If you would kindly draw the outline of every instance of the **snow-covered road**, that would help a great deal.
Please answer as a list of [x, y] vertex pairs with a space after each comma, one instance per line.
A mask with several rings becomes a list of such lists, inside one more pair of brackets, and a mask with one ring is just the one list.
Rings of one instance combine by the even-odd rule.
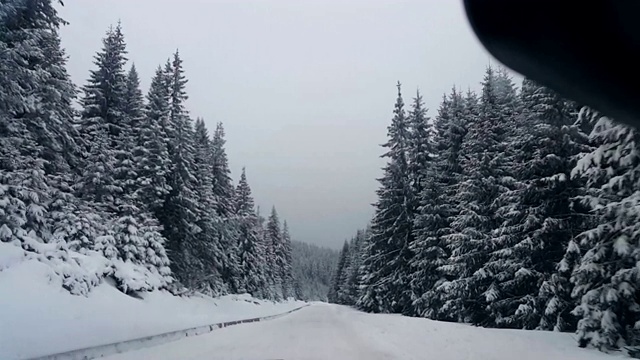
[[324, 304], [315, 304], [290, 315], [275, 320], [234, 326], [211, 333], [158, 346], [117, 355], [107, 358], [111, 360], [157, 359], [204, 360], [256, 360], [279, 359], [288, 360], [335, 359], [339, 360], [360, 359], [372, 360], [393, 359], [405, 360], [418, 359], [457, 360], [471, 359], [494, 360], [531, 360], [548, 359], [581, 360], [614, 359], [610, 356], [593, 350], [578, 348], [570, 335], [546, 332], [487, 329], [478, 328], [465, 325], [436, 322], [424, 319], [410, 318], [394, 315], [378, 315], [361, 313], [346, 307]]

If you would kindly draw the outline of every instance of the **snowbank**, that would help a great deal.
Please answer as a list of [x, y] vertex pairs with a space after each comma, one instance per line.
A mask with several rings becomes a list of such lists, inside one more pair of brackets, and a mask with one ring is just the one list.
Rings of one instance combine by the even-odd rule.
[[47, 264], [25, 257], [21, 248], [0, 242], [0, 359], [20, 359], [44, 355], [120, 341], [219, 322], [278, 314], [300, 306], [303, 302], [293, 301], [278, 303], [253, 299], [247, 295], [230, 295], [215, 299], [203, 296], [184, 298], [174, 296], [167, 292], [159, 291], [143, 294], [141, 300], [121, 293], [111, 284], [103, 283], [94, 288], [87, 297], [71, 295], [62, 288], [63, 280]]

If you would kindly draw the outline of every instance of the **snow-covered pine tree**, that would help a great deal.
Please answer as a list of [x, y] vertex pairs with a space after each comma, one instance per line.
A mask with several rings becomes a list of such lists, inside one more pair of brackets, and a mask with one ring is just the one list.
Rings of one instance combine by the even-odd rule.
[[350, 303], [349, 288], [348, 284], [349, 280], [349, 269], [352, 267], [351, 262], [353, 258], [353, 252], [355, 251], [354, 244], [355, 237], [348, 241], [348, 249], [340, 278], [338, 279], [339, 283], [338, 282], [337, 302], [346, 305]]
[[341, 251], [340, 251], [338, 263], [334, 274], [328, 294], [328, 301], [334, 303], [341, 303], [341, 299], [340, 295], [343, 290], [342, 286], [346, 277], [346, 272], [347, 262], [350, 254], [349, 249], [349, 242], [345, 241]]
[[118, 187], [122, 189], [122, 197], [133, 197], [138, 187], [138, 178], [135, 154], [138, 145], [144, 106], [142, 93], [140, 89], [139, 79], [135, 66], [132, 66], [124, 79], [124, 88], [119, 106], [122, 118], [118, 121], [119, 133], [114, 141], [111, 142], [115, 151], [116, 159], [114, 170]]
[[343, 285], [342, 294], [343, 303], [347, 305], [355, 305], [360, 295], [360, 268], [362, 264], [363, 252], [369, 233], [370, 229], [359, 230], [356, 235], [352, 240], [349, 246], [350, 252], [349, 266], [345, 269], [346, 277], [345, 284]]
[[145, 108], [144, 99], [140, 86], [140, 82], [138, 73], [134, 63], [132, 64], [127, 74], [126, 81], [125, 100], [123, 106], [124, 106], [123, 110], [128, 119], [128, 124], [131, 130], [131, 135], [133, 138], [136, 145], [139, 145], [138, 141], [140, 138], [140, 131], [142, 127], [143, 117], [145, 116], [144, 111]]
[[282, 270], [284, 266], [285, 260], [282, 244], [282, 233], [279, 218], [275, 206], [273, 206], [267, 222], [265, 232], [265, 240], [268, 247], [267, 256], [267, 262], [270, 284], [269, 284], [271, 296], [278, 300], [283, 298], [283, 285]]
[[[4, 76], [2, 87], [4, 91], [3, 110], [21, 108], [23, 113], [14, 111], [38, 146], [33, 155], [44, 160], [43, 167], [48, 175], [55, 174], [59, 176], [69, 171], [69, 165], [75, 163], [79, 154], [76, 142], [79, 138], [73, 124], [74, 112], [71, 105], [75, 97], [75, 89], [66, 70], [66, 56], [61, 46], [58, 31], [60, 26], [66, 24], [58, 15], [51, 0], [27, 1], [9, 1], [2, 3], [6, 12], [2, 22], [2, 34], [0, 39], [3, 49], [2, 65]], [[32, 86], [28, 94], [19, 94]], [[15, 86], [15, 81], [19, 81], [19, 85]]]
[[569, 242], [579, 230], [582, 218], [571, 205], [572, 199], [580, 194], [582, 185], [579, 181], [570, 179], [570, 172], [574, 165], [576, 156], [580, 151], [580, 134], [573, 126], [576, 119], [574, 105], [546, 88], [525, 79], [521, 93], [522, 107], [517, 130], [512, 136], [511, 157], [514, 186], [499, 196], [497, 213], [502, 219], [502, 223], [494, 234], [494, 251], [485, 267], [495, 278], [493, 286], [497, 293], [488, 306], [496, 326], [532, 329], [538, 327], [544, 312], [544, 303], [549, 299], [539, 299], [540, 288], [544, 281], [548, 281], [561, 260]]
[[441, 191], [436, 184], [435, 149], [433, 128], [428, 117], [419, 91], [413, 101], [411, 110], [408, 115], [408, 121], [411, 132], [409, 152], [409, 173], [412, 180], [412, 198], [416, 201], [413, 205], [415, 241], [411, 243], [410, 251], [414, 254], [409, 261], [412, 307], [407, 309], [406, 315], [422, 315], [425, 309], [421, 304], [422, 295], [433, 287], [438, 278], [436, 271], [438, 260], [445, 256], [439, 244], [439, 239], [429, 232], [437, 231], [443, 225], [438, 216], [430, 216], [431, 209]]
[[578, 161], [574, 174], [585, 178], [587, 182], [587, 194], [581, 198], [582, 202], [593, 209], [597, 220], [590, 229], [579, 235], [579, 246], [583, 255], [570, 279], [574, 286], [573, 295], [580, 303], [572, 312], [580, 318], [577, 326], [580, 345], [585, 346], [589, 343], [595, 347], [604, 350], [615, 349], [624, 344], [638, 345], [640, 337], [636, 329], [639, 317], [638, 286], [639, 278], [637, 263], [640, 258], [638, 239], [637, 235], [640, 230], [637, 211], [640, 207], [640, 191], [638, 179], [640, 175], [640, 138], [635, 130], [602, 116], [597, 122], [590, 136], [597, 147]]
[[[135, 162], [144, 106], [135, 67], [127, 76], [124, 68], [126, 61], [126, 47], [120, 25], [110, 29], [103, 41], [103, 49], [96, 56], [96, 70], [92, 71], [87, 85], [83, 88], [84, 92], [81, 131], [86, 136], [87, 151], [78, 192], [88, 201], [94, 202], [98, 208], [104, 210], [103, 216], [106, 221], [106, 234], [95, 237], [95, 249], [102, 251], [105, 256], [113, 261], [111, 273], [122, 292], [149, 290], [164, 286], [170, 282], [167, 258], [163, 247], [165, 240], [161, 234], [158, 222], [138, 198], [139, 179]], [[148, 272], [141, 275], [144, 280], [128, 271], [129, 264], [145, 268]], [[89, 219], [81, 214], [81, 218]]]
[[166, 83], [166, 77], [162, 68], [158, 67], [152, 80], [147, 97], [147, 103], [140, 125], [138, 144], [134, 151], [134, 159], [137, 166], [136, 171], [138, 177], [137, 192], [137, 198], [149, 209], [155, 214], [161, 210], [166, 197], [171, 189], [167, 182], [171, 167], [171, 161], [168, 151], [169, 138], [166, 130], [170, 126], [169, 119], [169, 89]]
[[237, 292], [239, 288], [238, 282], [241, 277], [241, 272], [238, 262], [238, 222], [234, 212], [235, 210], [234, 201], [235, 193], [225, 148], [226, 142], [224, 128], [222, 123], [217, 123], [211, 144], [211, 154], [212, 188], [215, 200], [215, 212], [220, 220], [217, 227], [219, 235], [221, 246], [224, 252], [224, 259], [222, 275], [224, 281], [232, 292]]
[[[113, 260], [119, 256], [119, 251], [126, 252], [124, 243], [118, 248], [118, 240], [114, 235], [121, 235], [127, 238], [118, 225], [127, 226], [125, 219], [121, 222], [118, 215], [127, 217], [132, 211], [119, 208], [125, 180], [119, 166], [127, 160], [122, 157], [127, 155], [121, 148], [130, 144], [120, 136], [126, 134], [128, 129], [127, 119], [123, 111], [126, 87], [126, 77], [124, 67], [127, 59], [124, 38], [119, 24], [115, 29], [110, 27], [102, 41], [103, 47], [95, 56], [94, 64], [97, 68], [91, 71], [87, 84], [82, 88], [83, 92], [80, 129], [85, 145], [84, 150], [83, 163], [80, 169], [80, 178], [77, 187], [79, 196], [84, 200], [95, 204], [94, 208], [101, 213], [107, 232], [95, 238], [93, 246], [107, 258]], [[128, 200], [124, 207], [131, 205]]]
[[263, 269], [263, 275], [265, 279], [265, 286], [263, 290], [264, 296], [265, 298], [273, 300], [277, 299], [275, 286], [274, 271], [274, 266], [273, 266], [275, 259], [273, 244], [270, 240], [267, 230], [267, 219], [262, 215], [260, 206], [256, 206], [257, 226], [256, 228], [259, 241], [264, 252], [264, 261], [265, 265]]
[[58, 29], [64, 22], [58, 15], [51, 0], [30, 1], [7, 1], [2, 4], [3, 15], [0, 24], [0, 70], [3, 75], [0, 80], [0, 169], [0, 235], [3, 242], [12, 242], [29, 250], [37, 251], [41, 242], [48, 242], [53, 231], [51, 219], [48, 212], [49, 202], [55, 197], [62, 206], [73, 199], [61, 193], [55, 184], [60, 183], [64, 186], [72, 180], [66, 173], [69, 169], [67, 159], [76, 155], [71, 103], [75, 95], [74, 88], [65, 69], [65, 57], [60, 45]]
[[[414, 222], [414, 234], [416, 239], [412, 245], [413, 256], [410, 261], [412, 278], [411, 283], [414, 315], [432, 318], [439, 318], [438, 313], [442, 305], [442, 300], [437, 292], [437, 288], [444, 278], [444, 274], [439, 267], [447, 264], [446, 260], [448, 256], [444, 245], [442, 236], [449, 233], [448, 218], [454, 215], [453, 203], [449, 202], [447, 196], [452, 194], [449, 188], [456, 185], [459, 180], [455, 178], [456, 168], [459, 175], [459, 158], [458, 151], [465, 131], [459, 124], [461, 120], [462, 99], [454, 87], [449, 98], [444, 97], [435, 121], [435, 125], [437, 132], [430, 134], [431, 139], [425, 139], [425, 151], [429, 154], [421, 169], [422, 175], [422, 184], [418, 197], [419, 205]], [[414, 116], [415, 109], [410, 116]]]
[[227, 293], [228, 289], [222, 278], [222, 274], [224, 270], [225, 258], [224, 250], [220, 242], [220, 234], [219, 227], [224, 225], [215, 210], [216, 204], [216, 199], [213, 192], [212, 153], [209, 135], [203, 120], [199, 118], [195, 122], [194, 141], [194, 170], [196, 181], [195, 195], [197, 199], [197, 224], [201, 231], [196, 235], [195, 252], [199, 259], [201, 266], [197, 269], [198, 273], [197, 278], [202, 279], [201, 283], [197, 285], [200, 290], [215, 295]]
[[294, 285], [294, 281], [292, 269], [292, 247], [288, 224], [287, 224], [286, 219], [283, 223], [282, 236], [282, 250], [284, 259], [281, 270], [283, 282], [283, 297], [286, 299], [291, 297], [295, 297]]
[[187, 80], [184, 75], [184, 71], [179, 53], [175, 52], [173, 60], [165, 69], [165, 80], [168, 87], [169, 101], [167, 134], [168, 140], [167, 146], [171, 165], [170, 171], [167, 175], [167, 184], [171, 189], [165, 198], [162, 209], [156, 213], [163, 227], [163, 233], [167, 240], [166, 246], [174, 275], [184, 285], [191, 289], [197, 288], [204, 280], [198, 277], [202, 270], [201, 255], [197, 246], [198, 234], [201, 230], [197, 225], [198, 206], [196, 192], [197, 181], [195, 177], [195, 155], [193, 130], [190, 119], [184, 104], [188, 97], [185, 91]]
[[115, 173], [117, 162], [119, 136], [126, 125], [126, 117], [123, 112], [126, 92], [126, 77], [124, 68], [126, 61], [126, 50], [123, 35], [119, 24], [115, 29], [110, 27], [102, 41], [104, 47], [96, 54], [94, 62], [96, 69], [91, 71], [88, 82], [82, 89], [84, 94], [81, 103], [82, 109], [81, 116], [80, 131], [86, 144], [84, 162], [81, 171], [81, 179], [78, 185], [79, 193], [83, 198], [97, 203], [110, 211], [116, 211], [116, 197], [123, 191]]
[[[435, 123], [436, 136], [435, 140], [436, 162], [436, 173], [429, 186], [421, 196], [420, 201], [432, 205], [421, 208], [416, 218], [416, 230], [421, 231], [424, 226], [424, 231], [417, 234], [427, 246], [432, 246], [431, 250], [437, 254], [444, 255], [444, 259], [433, 259], [434, 262], [442, 264], [435, 269], [435, 273], [428, 276], [432, 279], [439, 278], [434, 285], [415, 300], [416, 314], [435, 319], [454, 321], [460, 321], [462, 305], [461, 298], [453, 295], [448, 289], [450, 282], [458, 277], [458, 264], [450, 263], [450, 252], [447, 236], [456, 233], [452, 227], [453, 221], [460, 211], [461, 204], [455, 201], [463, 175], [461, 150], [464, 138], [467, 132], [467, 122], [473, 119], [477, 114], [477, 99], [474, 93], [468, 92], [466, 99], [453, 87], [448, 97], [444, 95]], [[434, 226], [427, 226], [431, 220], [440, 222], [439, 226], [434, 233]], [[431, 195], [435, 189], [439, 189], [439, 196], [435, 197]], [[419, 254], [412, 265], [417, 266], [421, 257]], [[445, 253], [437, 250], [439, 246]]]
[[124, 113], [127, 93], [127, 79], [125, 70], [127, 50], [121, 26], [119, 23], [115, 28], [111, 27], [103, 40], [103, 47], [95, 56], [94, 64], [97, 68], [91, 71], [88, 83], [83, 87], [84, 97], [82, 103], [83, 108], [82, 117], [85, 121], [94, 118], [99, 118], [106, 125], [109, 138], [109, 146], [114, 148], [121, 132], [126, 131], [128, 124]]
[[[408, 172], [410, 178], [412, 191], [414, 195], [412, 196], [415, 200], [422, 190], [425, 180], [430, 177], [429, 170], [431, 170], [434, 158], [434, 130], [430, 119], [427, 115], [427, 110], [424, 105], [422, 96], [418, 90], [416, 96], [413, 100], [412, 107], [407, 116], [407, 122], [410, 135], [409, 135], [407, 152]], [[416, 201], [413, 212], [417, 212], [418, 202]]]
[[506, 135], [512, 120], [506, 117], [509, 113], [505, 108], [504, 98], [499, 97], [499, 85], [503, 85], [492, 69], [488, 68], [483, 82], [482, 97], [475, 115], [473, 110], [468, 113], [468, 131], [463, 141], [461, 150], [464, 155], [461, 162], [464, 173], [463, 179], [459, 186], [457, 196], [452, 199], [461, 205], [460, 212], [451, 218], [452, 233], [444, 236], [450, 255], [448, 266], [458, 277], [444, 285], [450, 297], [458, 298], [462, 307], [459, 320], [482, 325], [489, 325], [491, 321], [485, 307], [496, 295], [496, 290], [490, 286], [492, 282], [491, 274], [482, 268], [489, 258], [491, 233], [496, 226], [495, 212], [495, 201], [503, 189], [504, 178], [508, 175], [505, 147]]
[[[589, 191], [584, 177], [578, 177], [576, 173], [572, 173], [571, 179], [573, 183], [579, 182], [581, 187], [577, 190], [581, 195], [572, 199], [571, 208], [575, 217], [575, 221], [570, 222], [571, 230], [573, 237], [566, 246], [565, 254], [554, 272], [548, 280], [544, 281], [540, 288], [538, 301], [543, 308], [543, 313], [539, 328], [544, 330], [565, 331], [572, 331], [576, 329], [577, 318], [571, 313], [580, 300], [573, 297], [573, 284], [570, 277], [579, 264], [582, 256], [577, 233], [598, 225], [599, 216], [590, 211], [590, 207], [581, 201], [583, 196]], [[583, 151], [575, 156], [575, 160], [579, 160], [585, 154], [589, 153], [595, 149], [588, 135], [599, 118], [599, 114], [585, 107], [580, 112], [577, 120], [571, 127], [573, 138]], [[599, 138], [594, 136], [594, 140]]]
[[[548, 89], [525, 79], [521, 93], [522, 107], [517, 133], [512, 138], [512, 166], [516, 185], [501, 195], [498, 201], [501, 207], [497, 212], [504, 220], [494, 238], [495, 249], [486, 268], [495, 275], [497, 294], [489, 306], [497, 326], [532, 329], [541, 326], [546, 329], [569, 330], [571, 326], [569, 289], [561, 289], [553, 285], [562, 286], [557, 278], [551, 279], [573, 237], [580, 233], [586, 209], [572, 205], [572, 200], [583, 192], [584, 184], [578, 179], [571, 179], [570, 173], [575, 164], [576, 155], [584, 150], [585, 137], [575, 125], [577, 119], [575, 105]], [[564, 299], [557, 297], [562, 291]]]
[[267, 281], [265, 277], [265, 268], [267, 265], [265, 262], [265, 252], [264, 245], [260, 238], [259, 222], [255, 207], [254, 200], [251, 193], [251, 189], [248, 183], [244, 167], [236, 190], [234, 203], [236, 207], [235, 212], [238, 218], [239, 232], [238, 261], [241, 277], [239, 284], [244, 291], [257, 297], [266, 297], [265, 290], [267, 285]]
[[216, 209], [219, 215], [223, 217], [230, 217], [234, 211], [233, 198], [234, 200], [234, 189], [225, 148], [226, 141], [223, 123], [217, 123], [212, 142], [213, 160], [214, 192], [216, 197], [217, 205]]
[[410, 146], [410, 131], [401, 93], [401, 84], [397, 83], [398, 93], [391, 125], [388, 128], [388, 142], [382, 146], [388, 150], [383, 157], [388, 159], [383, 176], [379, 181], [381, 185], [377, 191], [378, 199], [375, 205], [376, 209], [372, 225], [372, 235], [365, 250], [363, 285], [363, 293], [358, 302], [358, 307], [366, 311], [375, 312], [395, 312], [402, 313], [411, 311], [411, 294], [408, 262], [412, 255], [410, 249], [413, 238], [413, 207], [414, 201], [409, 175], [408, 150]]

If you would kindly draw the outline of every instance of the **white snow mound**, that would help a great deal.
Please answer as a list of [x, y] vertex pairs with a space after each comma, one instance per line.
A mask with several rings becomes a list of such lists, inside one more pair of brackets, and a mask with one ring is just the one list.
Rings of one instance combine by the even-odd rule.
[[124, 294], [107, 282], [103, 282], [89, 292], [88, 296], [72, 295], [61, 287], [64, 279], [47, 264], [28, 257], [22, 249], [11, 244], [0, 243], [0, 324], [0, 360], [23, 359], [148, 336], [198, 326], [221, 322], [279, 314], [300, 306], [305, 303], [293, 300], [279, 303], [255, 299], [248, 295], [229, 295], [214, 299], [206, 296], [178, 297], [164, 291], [142, 293], [142, 300]]

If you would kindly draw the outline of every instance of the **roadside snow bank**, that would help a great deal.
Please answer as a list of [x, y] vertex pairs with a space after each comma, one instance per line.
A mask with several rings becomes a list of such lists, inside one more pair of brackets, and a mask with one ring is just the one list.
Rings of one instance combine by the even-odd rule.
[[0, 359], [22, 359], [115, 342], [208, 324], [278, 314], [300, 306], [305, 303], [296, 301], [277, 303], [254, 299], [247, 295], [230, 295], [215, 299], [204, 296], [184, 298], [174, 296], [167, 292], [159, 291], [141, 294], [142, 300], [125, 295], [108, 283], [102, 283], [92, 290], [87, 297], [71, 295], [62, 288], [63, 279], [46, 264], [26, 257], [21, 249], [9, 244], [0, 243]]

